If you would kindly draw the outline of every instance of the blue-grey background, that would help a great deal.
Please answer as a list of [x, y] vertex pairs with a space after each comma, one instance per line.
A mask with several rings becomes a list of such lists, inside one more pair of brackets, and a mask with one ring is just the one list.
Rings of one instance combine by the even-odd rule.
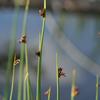
[[[56, 51], [58, 51], [58, 55], [59, 65], [62, 66], [67, 75], [65, 78], [61, 78], [60, 80], [61, 96], [61, 100], [70, 100], [72, 72], [73, 69], [76, 69], [77, 73], [76, 78], [76, 84], [79, 89], [80, 93], [76, 98], [76, 100], [95, 100], [95, 95], [96, 75], [100, 75], [100, 53], [99, 55], [100, 49], [100, 35], [99, 37], [100, 29], [100, 17], [99, 13], [95, 13], [63, 12], [58, 10], [54, 12], [48, 11], [47, 12], [46, 26], [45, 33], [44, 41], [43, 54], [43, 62], [42, 71], [43, 69], [42, 87], [42, 100], [46, 100], [47, 96], [44, 96], [44, 92], [48, 89], [49, 86], [51, 86], [51, 100], [56, 100], [56, 75], [55, 77], [56, 71]], [[0, 95], [3, 96], [4, 94], [4, 90], [6, 77], [6, 65], [8, 52], [8, 48], [10, 44], [10, 39], [12, 31], [13, 19], [15, 14], [15, 10], [13, 9], [1, 9], [0, 12]], [[30, 70], [31, 82], [33, 87], [34, 93], [35, 95], [36, 87], [36, 76], [37, 62], [37, 58], [35, 55], [36, 50], [38, 50], [39, 34], [40, 31], [41, 33], [42, 19], [38, 14], [38, 10], [34, 10], [32, 9], [28, 12], [27, 25], [27, 32], [28, 44], [29, 58]], [[24, 10], [20, 9], [18, 19], [17, 32], [17, 40], [18, 40], [20, 38], [22, 30], [22, 24], [23, 20]], [[18, 77], [18, 66], [16, 69], [16, 76], [14, 93], [14, 100], [15, 100], [16, 96]], [[19, 55], [20, 49], [20, 45], [17, 41], [17, 51]]]

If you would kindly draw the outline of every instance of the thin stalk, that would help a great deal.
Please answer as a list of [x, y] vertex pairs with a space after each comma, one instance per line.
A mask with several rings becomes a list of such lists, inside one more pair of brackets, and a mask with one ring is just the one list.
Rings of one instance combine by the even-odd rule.
[[13, 24], [12, 27], [13, 25], [12, 31], [10, 44], [8, 58], [7, 69], [6, 76], [7, 76], [5, 88], [4, 92], [4, 96], [3, 100], [8, 100], [9, 92], [9, 85], [11, 73], [12, 62], [13, 60], [13, 55], [15, 50], [16, 38], [16, 30], [17, 32], [16, 28], [17, 30], [18, 16], [19, 10], [19, 6], [20, 5], [16, 4], [15, 11], [15, 15], [13, 20]]
[[[24, 46], [26, 45], [22, 44], [21, 45], [21, 52], [20, 59], [21, 59], [19, 73], [19, 77], [18, 90], [18, 100], [22, 100], [22, 83], [23, 71], [24, 57], [24, 52], [25, 48], [24, 50], [25, 47]], [[25, 8], [24, 19], [23, 20], [23, 24], [22, 35], [25, 35], [26, 33], [26, 27], [27, 17], [28, 13], [29, 5], [30, 0], [27, 0]]]
[[73, 95], [73, 90], [75, 87], [75, 80], [76, 74], [76, 70], [73, 70], [72, 75], [72, 83], [71, 96], [71, 100], [74, 100], [75, 97]]
[[23, 92], [24, 90], [23, 95], [23, 100], [27, 100], [26, 97], [27, 99], [26, 92], [26, 80], [27, 78], [26, 69], [25, 67], [24, 74], [25, 74], [24, 83]]
[[29, 81], [28, 80], [29, 84], [29, 90], [31, 94], [31, 98], [30, 96], [31, 100], [34, 100], [34, 95], [31, 93], [33, 93], [31, 83], [30, 78], [28, 79]]
[[98, 87], [99, 83], [99, 78], [97, 74], [96, 79], [96, 100], [100, 100], [98, 98], [98, 93], [99, 95], [98, 91], [99, 93], [99, 85]]
[[59, 83], [58, 70], [58, 54], [56, 52], [56, 80], [57, 92], [57, 100], [60, 100], [60, 88]]
[[[40, 53], [40, 57], [38, 57], [38, 68], [37, 72], [38, 70], [37, 75], [37, 93], [36, 100], [41, 100], [41, 71], [42, 67], [41, 69], [42, 63], [42, 53], [43, 41], [44, 37], [44, 33], [43, 31], [42, 38], [40, 45], [40, 51], [39, 49]], [[43, 27], [44, 25], [44, 20], [43, 22]]]
[[30, 93], [30, 89], [28, 79], [27, 80], [27, 90], [28, 100], [30, 100], [31, 96]]
[[[29, 77], [29, 75], [30, 74], [26, 73], [24, 81], [26, 89], [25, 91], [24, 89], [24, 100], [25, 100], [29, 99], [27, 100], [34, 100], [33, 96], [29, 94], [32, 92], [31, 89], [31, 85]], [[27, 97], [27, 99], [25, 98]], [[28, 85], [29, 85], [29, 86], [28, 87]], [[26, 92], [26, 90], [27, 90], [27, 91]]]
[[49, 88], [48, 99], [49, 100], [50, 100], [51, 94], [51, 88]]
[[[40, 57], [38, 57], [38, 63], [37, 76], [37, 87], [36, 100], [41, 100], [41, 71], [42, 67], [41, 69], [42, 65], [42, 51], [43, 45], [44, 35], [45, 25], [46, 17], [44, 17], [42, 23], [42, 29], [40, 41], [39, 45]], [[44, 0], [44, 9], [46, 9], [46, 0]]]
[[24, 86], [23, 90], [24, 88], [23, 96], [23, 100], [27, 100], [26, 97], [26, 81], [24, 79]]
[[15, 74], [15, 66], [14, 64], [13, 68], [12, 81], [11, 89], [10, 96], [10, 100], [12, 100], [13, 90], [14, 86]]
[[30, 97], [30, 91], [29, 78], [29, 73], [28, 60], [28, 53], [27, 48], [27, 44], [25, 44], [25, 53], [26, 65], [26, 73], [28, 73], [27, 82], [27, 88], [28, 100], [30, 100], [31, 95]]

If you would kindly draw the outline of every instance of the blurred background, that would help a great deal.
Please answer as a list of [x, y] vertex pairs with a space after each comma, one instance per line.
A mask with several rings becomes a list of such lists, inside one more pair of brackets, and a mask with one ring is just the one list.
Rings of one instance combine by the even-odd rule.
[[[56, 51], [58, 51], [59, 66], [63, 67], [65, 74], [66, 72], [66, 77], [60, 79], [61, 96], [61, 100], [70, 100], [71, 87], [72, 77], [72, 69], [76, 69], [77, 73], [76, 78], [76, 84], [79, 89], [80, 93], [79, 94], [76, 98], [76, 100], [94, 100], [95, 98], [95, 94], [96, 74], [100, 75], [100, 21], [100, 0], [47, 0], [47, 10], [46, 25], [44, 41], [43, 54], [42, 75], [42, 100], [46, 100], [47, 98], [48, 97], [44, 96], [44, 93], [48, 88], [50, 85], [52, 93], [51, 96], [51, 100], [56, 100], [56, 78], [55, 74], [56, 70]], [[8, 59], [9, 49], [13, 27], [13, 20], [16, 13], [15, 8], [15, 4], [16, 4], [15, 0], [0, 0], [0, 95], [3, 96], [4, 94], [4, 90], [6, 79], [6, 71]], [[39, 37], [39, 32], [41, 32], [42, 20], [41, 16], [39, 16], [38, 11], [39, 9], [43, 7], [43, 0], [30, 0], [30, 8], [28, 13], [27, 24], [27, 29], [28, 49], [29, 61], [30, 71], [31, 81], [35, 94], [36, 88], [36, 82], [37, 62], [37, 58], [35, 54], [35, 53], [38, 49]], [[20, 45], [18, 41], [21, 36], [22, 30], [22, 26], [24, 13], [24, 9], [26, 0], [19, 0], [18, 5], [19, 3], [20, 9], [18, 15], [16, 34], [18, 35], [16, 37], [17, 41], [16, 46], [17, 56], [20, 57]], [[15, 93], [13, 98], [16, 100], [16, 94], [19, 71], [18, 72], [19, 66], [17, 66], [16, 69], [16, 74], [15, 87], [14, 89]]]

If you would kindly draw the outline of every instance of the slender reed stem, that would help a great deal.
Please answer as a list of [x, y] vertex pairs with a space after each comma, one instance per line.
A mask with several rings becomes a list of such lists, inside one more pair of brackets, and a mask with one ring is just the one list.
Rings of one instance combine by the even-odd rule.
[[29, 84], [28, 82], [29, 86], [30, 95], [31, 97], [30, 96], [31, 99], [29, 100], [34, 100], [34, 95], [31, 93], [33, 93], [31, 84], [30, 77], [28, 80]]
[[29, 78], [29, 73], [28, 60], [28, 53], [27, 48], [27, 44], [25, 44], [25, 53], [26, 65], [26, 73], [28, 73], [27, 82], [27, 88], [28, 100], [30, 100], [31, 95], [30, 97], [30, 91]]
[[24, 89], [23, 87], [24, 90], [23, 95], [23, 99], [26, 100], [26, 80], [24, 80]]
[[51, 88], [49, 88], [48, 99], [49, 100], [50, 100], [51, 94]]
[[[43, 45], [44, 35], [45, 25], [46, 17], [44, 17], [42, 23], [42, 30], [40, 38], [39, 49], [40, 53], [40, 57], [38, 57], [38, 63], [37, 76], [37, 89], [36, 100], [41, 100], [41, 71], [42, 67], [41, 69], [42, 65], [42, 51]], [[46, 0], [44, 0], [44, 9], [46, 9]]]
[[99, 86], [98, 87], [99, 83], [99, 78], [97, 74], [96, 79], [96, 100], [100, 100], [98, 98]]
[[26, 92], [26, 88], [27, 90], [26, 85], [26, 78], [27, 80], [26, 68], [24, 69], [24, 73], [25, 77], [24, 80], [23, 93], [23, 100], [27, 100], [26, 97], [27, 99]]
[[[24, 50], [25, 46], [24, 44], [21, 44], [21, 52], [20, 59], [21, 59], [19, 73], [19, 77], [18, 90], [18, 100], [22, 100], [22, 83], [23, 71], [24, 57], [24, 52], [25, 48]], [[25, 35], [26, 33], [26, 27], [27, 17], [29, 6], [29, 4], [30, 0], [27, 0], [25, 8], [24, 19], [23, 20], [23, 24], [22, 35]]]
[[11, 73], [12, 64], [14, 51], [15, 51], [16, 37], [16, 32], [18, 20], [19, 7], [17, 3], [15, 9], [15, 15], [13, 21], [13, 26], [12, 31], [10, 44], [8, 58], [7, 69], [6, 76], [7, 76], [5, 88], [4, 92], [4, 96], [3, 100], [8, 100], [9, 92], [9, 85]]
[[60, 88], [59, 83], [58, 70], [58, 54], [56, 52], [56, 80], [57, 92], [57, 100], [60, 100]]
[[10, 100], [12, 100], [13, 90], [14, 86], [15, 74], [15, 66], [14, 64], [13, 68], [12, 81], [11, 89], [10, 96]]
[[72, 83], [71, 96], [71, 100], [74, 100], [75, 97], [73, 95], [73, 90], [75, 87], [75, 80], [76, 74], [76, 70], [74, 69], [72, 73]]

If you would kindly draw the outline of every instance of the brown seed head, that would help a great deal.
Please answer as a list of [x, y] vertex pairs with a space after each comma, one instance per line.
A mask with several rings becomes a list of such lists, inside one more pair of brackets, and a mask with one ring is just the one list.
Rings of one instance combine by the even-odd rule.
[[63, 72], [63, 68], [59, 67], [61, 68], [58, 68], [58, 77], [60, 78], [62, 76], [66, 77], [65, 76], [67, 75]]
[[20, 38], [19, 43], [26, 43], [26, 35], [24, 35]]
[[40, 9], [39, 12], [40, 16], [45, 17], [46, 15], [46, 9], [42, 8], [44, 9]]
[[16, 59], [14, 62], [14, 65], [16, 65], [20, 63], [20, 59]]
[[40, 51], [38, 51], [35, 53], [39, 58], [40, 56]]
[[72, 92], [72, 96], [76, 96], [79, 95], [79, 89], [77, 87], [73, 87]]

